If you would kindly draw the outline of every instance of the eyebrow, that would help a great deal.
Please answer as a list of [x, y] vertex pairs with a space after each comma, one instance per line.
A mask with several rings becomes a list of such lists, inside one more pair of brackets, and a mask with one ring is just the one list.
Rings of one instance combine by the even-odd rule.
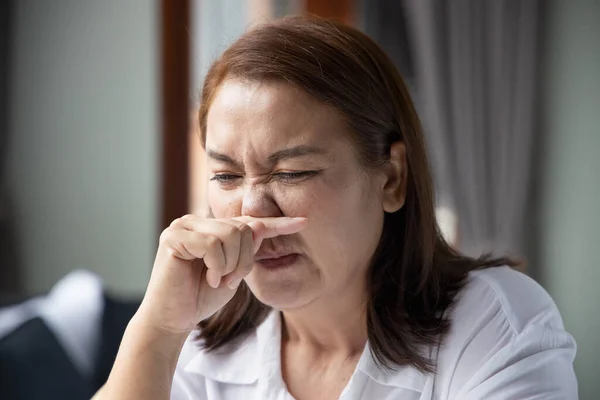
[[[317, 147], [304, 145], [297, 146], [277, 151], [268, 157], [268, 162], [271, 164], [275, 164], [280, 160], [294, 158], [312, 154], [325, 154], [326, 152], [322, 149]], [[239, 164], [230, 157], [224, 154], [219, 153], [213, 150], [209, 149], [207, 151], [207, 156], [215, 160], [219, 161], [239, 167]]]
[[224, 154], [222, 154], [210, 149], [208, 149], [206, 153], [209, 158], [228, 164], [232, 165], [238, 168], [240, 167], [238, 163], [228, 156]]

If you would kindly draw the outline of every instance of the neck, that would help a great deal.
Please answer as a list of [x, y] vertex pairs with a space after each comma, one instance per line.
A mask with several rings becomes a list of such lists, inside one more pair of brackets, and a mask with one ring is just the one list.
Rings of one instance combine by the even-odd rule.
[[367, 340], [366, 317], [366, 298], [364, 290], [352, 290], [348, 288], [339, 293], [317, 300], [302, 308], [289, 310], [282, 310], [283, 320], [282, 340], [289, 344], [312, 347], [325, 352], [344, 352], [350, 354], [362, 353]]

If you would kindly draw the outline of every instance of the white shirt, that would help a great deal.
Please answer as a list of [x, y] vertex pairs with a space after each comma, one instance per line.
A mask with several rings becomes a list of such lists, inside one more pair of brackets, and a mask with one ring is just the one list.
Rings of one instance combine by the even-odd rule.
[[[550, 296], [532, 279], [507, 267], [473, 271], [451, 310], [452, 327], [437, 354], [436, 374], [422, 374], [411, 366], [404, 366], [390, 372], [378, 367], [372, 357], [367, 344], [354, 372], [339, 399], [392, 400], [458, 399], [467, 400], [577, 399], [577, 383], [573, 368], [576, 346], [574, 339], [564, 329], [560, 315]], [[273, 311], [261, 325], [230, 352], [205, 352], [198, 348], [191, 335], [183, 347], [173, 381], [171, 400], [283, 400], [293, 399], [282, 380], [280, 359], [281, 323], [279, 312]]]

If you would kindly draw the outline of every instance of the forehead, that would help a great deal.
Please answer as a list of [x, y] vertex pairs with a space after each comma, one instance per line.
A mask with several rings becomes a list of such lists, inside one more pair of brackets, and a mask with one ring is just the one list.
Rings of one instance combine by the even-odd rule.
[[209, 109], [207, 120], [206, 148], [222, 152], [234, 153], [238, 151], [247, 151], [249, 146], [256, 151], [279, 150], [279, 148], [305, 144], [318, 145], [326, 147], [347, 139], [347, 129], [341, 114], [334, 108], [326, 105], [299, 88], [283, 82], [251, 82], [231, 79], [224, 82], [218, 90]]

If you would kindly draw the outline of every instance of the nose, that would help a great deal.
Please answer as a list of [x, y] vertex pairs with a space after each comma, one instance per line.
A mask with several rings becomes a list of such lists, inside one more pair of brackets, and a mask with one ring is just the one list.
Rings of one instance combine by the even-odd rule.
[[245, 186], [242, 202], [241, 215], [245, 216], [260, 217], [279, 217], [283, 215], [279, 207], [267, 187], [263, 184], [250, 184]]

